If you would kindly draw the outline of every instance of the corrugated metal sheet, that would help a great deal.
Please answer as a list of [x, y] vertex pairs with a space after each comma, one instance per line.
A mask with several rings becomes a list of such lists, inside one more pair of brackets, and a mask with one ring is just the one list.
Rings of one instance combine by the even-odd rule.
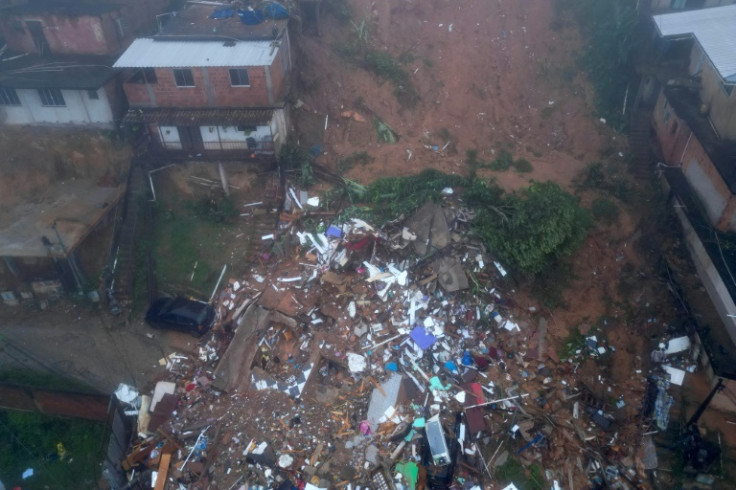
[[270, 41], [167, 41], [148, 38], [140, 38], [135, 40], [114, 64], [115, 68], [161, 68], [215, 67], [240, 66], [244, 67], [253, 66], [270, 66], [278, 52], [279, 47]]
[[694, 35], [722, 77], [727, 81], [736, 82], [736, 5], [726, 6], [652, 16], [660, 34], [664, 37], [671, 36]]

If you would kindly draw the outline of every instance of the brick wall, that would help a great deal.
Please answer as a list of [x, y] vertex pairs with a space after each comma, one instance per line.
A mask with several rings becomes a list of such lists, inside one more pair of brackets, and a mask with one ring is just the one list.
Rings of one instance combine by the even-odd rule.
[[[211, 99], [205, 84], [205, 79], [202, 68], [195, 68], [191, 69], [194, 80], [195, 87], [177, 87], [172, 70], [167, 68], [156, 69], [157, 83], [151, 85], [155, 98], [157, 107], [254, 107], [271, 105], [269, 101], [264, 67], [248, 67], [250, 87], [232, 87], [228, 67], [208, 67], [206, 71], [210, 89]], [[131, 107], [153, 107], [145, 85], [141, 84], [125, 83], [124, 89]], [[278, 77], [271, 76], [274, 86], [283, 87], [279, 68]]]
[[[85, 16], [77, 17], [71, 17], [55, 15], [30, 15], [10, 17], [3, 20], [0, 25], [10, 50], [34, 53], [38, 52], [30, 32], [26, 26], [24, 20], [40, 20], [43, 26], [43, 32], [52, 54], [91, 54], [102, 55], [116, 52], [120, 49], [115, 30], [108, 32], [112, 21], [109, 14], [102, 17]], [[18, 21], [22, 25], [22, 29], [17, 29]], [[107, 17], [107, 22], [103, 22], [103, 17]]]
[[[168, 0], [126, 0], [120, 10], [108, 12], [100, 15], [86, 15], [76, 16], [49, 14], [25, 14], [5, 17], [0, 23], [0, 32], [11, 50], [15, 51], [36, 53], [37, 49], [29, 31], [25, 25], [25, 20], [37, 20], [42, 22], [44, 34], [50, 47], [51, 52], [55, 54], [116, 54], [122, 52], [136, 36], [155, 33], [155, 15], [164, 11], [168, 4]], [[122, 18], [123, 37], [121, 38], [117, 20]], [[19, 22], [22, 28], [16, 28]]]
[[232, 87], [229, 72], [229, 68], [223, 67], [210, 67], [208, 71], [210, 82], [214, 96], [214, 107], [221, 107], [246, 106], [266, 106], [270, 105], [266, 83], [265, 67], [247, 67], [250, 87]]
[[730, 190], [696, 136], [692, 132], [686, 122], [678, 117], [674, 110], [668, 103], [664, 94], [660, 94], [653, 116], [653, 125], [663, 154], [668, 165], [681, 166], [683, 172], [704, 206], [713, 225], [722, 230], [730, 229], [736, 210], [736, 198], [731, 194]]
[[273, 89], [273, 93], [275, 101], [280, 101], [283, 97], [283, 93], [285, 85], [284, 82], [284, 76], [282, 66], [282, 61], [281, 57], [284, 56], [284, 51], [282, 48], [277, 54], [271, 67], [271, 74]]

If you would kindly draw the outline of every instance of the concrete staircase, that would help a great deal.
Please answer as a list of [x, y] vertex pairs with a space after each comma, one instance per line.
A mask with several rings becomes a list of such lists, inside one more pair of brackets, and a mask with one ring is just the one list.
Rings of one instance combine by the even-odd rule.
[[128, 185], [125, 200], [125, 206], [122, 217], [115, 234], [116, 244], [113, 248], [113, 256], [114, 266], [108, 294], [112, 294], [111, 305], [112, 311], [114, 301], [122, 308], [128, 308], [133, 300], [138, 248], [137, 244], [142, 229], [145, 207], [150, 209], [146, 201], [149, 197], [145, 183], [145, 161], [137, 158], [132, 163], [128, 178]]
[[656, 165], [652, 144], [651, 127], [651, 109], [635, 109], [630, 116], [630, 122], [628, 132], [629, 147], [632, 159], [631, 166], [631, 171], [634, 176], [643, 180], [647, 180], [651, 178], [655, 169]]

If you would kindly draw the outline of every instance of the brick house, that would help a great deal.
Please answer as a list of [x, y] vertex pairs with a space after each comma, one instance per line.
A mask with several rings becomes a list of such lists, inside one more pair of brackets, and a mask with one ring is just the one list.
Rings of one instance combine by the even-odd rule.
[[[145, 21], [166, 4], [166, 0], [128, 0], [122, 3], [105, 2], [85, 3], [71, 1], [30, 0], [0, 7], [0, 34], [7, 45], [0, 65], [0, 122], [11, 125], [46, 124], [69, 124], [113, 127], [116, 118], [123, 112], [124, 102], [111, 62], [130, 42], [136, 34], [152, 28], [155, 23]], [[141, 12], [152, 15], [141, 17]]]
[[[683, 238], [700, 280], [696, 290], [705, 291], [710, 302], [700, 307], [698, 318], [695, 322], [694, 338], [701, 353], [698, 363], [713, 386], [721, 377], [729, 390], [736, 390], [736, 368], [733, 361], [736, 357], [736, 284], [716, 230], [736, 232], [736, 4], [718, 7], [652, 16], [661, 54], [657, 77], [662, 87], [653, 110], [652, 127], [664, 160], [664, 175], [673, 200], [674, 210], [682, 226]], [[718, 393], [711, 404], [721, 410], [736, 411], [736, 405], [730, 397]]]
[[653, 17], [659, 37], [669, 44], [689, 42], [691, 46], [685, 61], [686, 73], [668, 80], [657, 101], [653, 116], [653, 127], [667, 164], [680, 167], [689, 184], [697, 195], [711, 223], [720, 230], [736, 231], [736, 35], [736, 5], [708, 9], [659, 15]]
[[164, 22], [157, 36], [136, 39], [115, 63], [114, 67], [127, 70], [124, 88], [130, 108], [124, 119], [125, 123], [134, 127], [145, 127], [150, 135], [154, 150], [205, 157], [238, 152], [250, 157], [273, 154], [285, 140], [287, 131], [285, 102], [292, 63], [287, 20], [263, 20], [256, 25], [245, 25], [234, 12], [201, 5], [192, 5]]

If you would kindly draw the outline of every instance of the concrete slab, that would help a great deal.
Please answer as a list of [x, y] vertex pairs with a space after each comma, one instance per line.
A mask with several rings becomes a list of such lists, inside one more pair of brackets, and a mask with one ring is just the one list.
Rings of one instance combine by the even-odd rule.
[[[49, 190], [42, 201], [24, 203], [4, 212], [0, 224], [0, 256], [13, 257], [46, 257], [50, 254], [57, 257], [65, 257], [64, 248], [68, 251], [74, 249], [115, 206], [125, 192], [124, 186], [112, 187], [101, 187], [91, 180], [80, 179], [60, 183]], [[51, 245], [44, 245], [41, 237], [46, 237]], [[52, 228], [55, 222], [57, 231]]]
[[215, 371], [217, 375], [213, 383], [216, 388], [226, 392], [231, 392], [243, 384], [248, 385], [250, 381], [250, 366], [255, 355], [258, 343], [252, 341], [253, 333], [265, 325], [269, 318], [271, 312], [255, 304], [251, 304], [244, 313], [240, 326], [236, 329], [234, 337], [227, 349], [220, 360]]

